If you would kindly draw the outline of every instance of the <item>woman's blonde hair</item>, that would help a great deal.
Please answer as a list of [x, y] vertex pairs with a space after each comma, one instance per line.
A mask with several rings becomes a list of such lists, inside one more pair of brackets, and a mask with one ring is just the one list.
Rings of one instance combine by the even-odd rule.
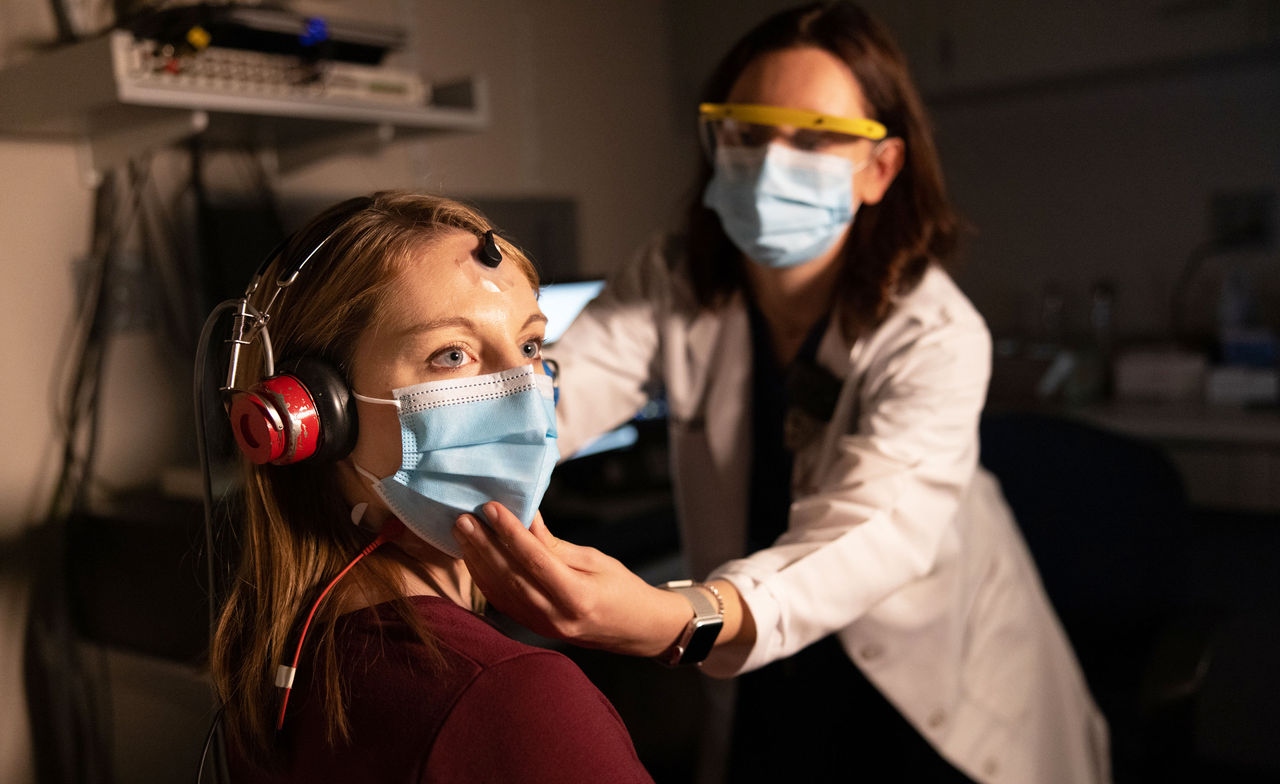
[[[335, 463], [254, 466], [244, 461], [243, 514], [236, 543], [239, 553], [237, 572], [219, 619], [211, 649], [211, 670], [224, 707], [228, 736], [252, 761], [270, 763], [279, 699], [274, 682], [277, 666], [291, 662], [301, 619], [321, 590], [373, 537], [352, 523], [348, 504], [341, 492]], [[269, 333], [275, 355], [283, 360], [305, 356], [324, 358], [349, 380], [356, 340], [366, 329], [377, 325], [379, 308], [396, 290], [400, 273], [444, 234], [459, 230], [480, 236], [492, 227], [480, 213], [458, 202], [433, 195], [387, 191], [344, 201], [322, 212], [296, 233], [265, 271], [251, 303], [260, 310], [267, 307], [280, 272], [314, 252], [293, 284], [281, 290], [269, 313]], [[329, 743], [350, 739], [334, 637], [342, 597], [361, 592], [368, 596], [396, 596], [395, 609], [434, 654], [434, 642], [402, 595], [401, 566], [417, 571], [419, 566], [395, 547], [383, 547], [361, 562], [338, 585], [315, 614], [304, 655], [323, 696]], [[235, 386], [244, 389], [257, 381], [262, 357], [260, 342], [247, 347]], [[538, 277], [530, 260], [510, 242], [498, 240], [505, 263], [514, 263], [537, 291]]]

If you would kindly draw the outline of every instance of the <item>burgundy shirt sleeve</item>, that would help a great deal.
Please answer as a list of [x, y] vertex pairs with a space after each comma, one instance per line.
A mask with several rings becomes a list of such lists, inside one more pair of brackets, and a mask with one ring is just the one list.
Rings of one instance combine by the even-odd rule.
[[423, 773], [423, 782], [502, 782], [506, 784], [583, 784], [653, 782], [636, 755], [628, 730], [614, 708], [569, 659], [549, 652], [537, 651], [510, 658], [481, 670], [460, 696], [443, 723]]

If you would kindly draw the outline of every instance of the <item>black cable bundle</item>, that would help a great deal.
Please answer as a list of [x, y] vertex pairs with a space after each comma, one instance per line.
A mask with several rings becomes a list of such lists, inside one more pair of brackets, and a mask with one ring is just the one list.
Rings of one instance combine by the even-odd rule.
[[68, 589], [67, 520], [85, 509], [99, 430], [99, 408], [102, 374], [113, 316], [111, 292], [118, 259], [118, 243], [138, 208], [145, 165], [130, 167], [131, 204], [118, 216], [117, 173], [108, 172], [96, 191], [90, 266], [82, 310], [68, 355], [75, 356], [58, 414], [64, 440], [60, 468], [44, 522], [37, 534], [37, 564], [26, 638], [25, 677], [37, 753], [36, 762], [41, 782], [110, 782], [109, 732], [104, 731], [106, 714], [96, 702], [92, 681], [81, 656]]

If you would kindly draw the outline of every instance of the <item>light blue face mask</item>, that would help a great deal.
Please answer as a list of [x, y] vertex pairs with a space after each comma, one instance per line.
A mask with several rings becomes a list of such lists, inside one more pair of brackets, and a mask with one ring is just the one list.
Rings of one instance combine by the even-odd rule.
[[714, 174], [705, 191], [702, 204], [717, 213], [728, 236], [749, 259], [768, 267], [792, 267], [811, 260], [833, 247], [850, 224], [858, 206], [852, 187], [853, 175], [863, 167], [841, 156], [797, 150], [776, 143], [758, 147], [718, 147], [715, 154]]
[[393, 400], [354, 395], [361, 401], [398, 406], [401, 427], [402, 463], [395, 475], [380, 479], [356, 465], [390, 509], [408, 528], [431, 545], [455, 558], [462, 555], [450, 533], [457, 517], [465, 512], [479, 515], [480, 506], [492, 500], [502, 503], [528, 527], [532, 522], [559, 456], [552, 378], [535, 373], [533, 366], [523, 365], [499, 373], [421, 384], [393, 391]]

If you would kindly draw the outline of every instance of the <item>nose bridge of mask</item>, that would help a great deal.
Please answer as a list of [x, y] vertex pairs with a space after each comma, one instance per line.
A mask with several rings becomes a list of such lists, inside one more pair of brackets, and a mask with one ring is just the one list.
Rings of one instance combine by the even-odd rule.
[[762, 183], [784, 179], [788, 184], [797, 183], [820, 188], [841, 187], [852, 182], [853, 175], [868, 165], [868, 161], [854, 162], [842, 156], [794, 149], [780, 142], [759, 147], [720, 148], [716, 156], [716, 168], [718, 172], [739, 181], [758, 181]]
[[409, 413], [447, 406], [511, 396], [534, 388], [548, 397], [552, 392], [552, 383], [549, 377], [536, 373], [532, 364], [522, 364], [502, 371], [478, 376], [429, 382], [395, 389], [392, 393], [403, 413]]
[[[427, 409], [437, 415], [428, 417], [407, 415], [402, 418], [402, 439], [406, 461], [413, 454], [425, 455], [429, 460], [431, 453], [480, 443], [539, 444], [548, 436], [556, 436], [554, 406], [548, 394], [543, 393], [541, 385], [531, 385], [503, 395], [474, 397]], [[452, 407], [458, 407], [459, 416], [445, 415]], [[519, 394], [536, 388], [539, 394]]]
[[842, 157], [797, 151], [783, 146], [771, 146], [763, 161], [756, 183], [757, 190], [764, 197], [773, 200], [775, 214], [781, 217], [783, 211], [791, 215], [785, 220], [795, 230], [814, 222], [823, 223], [830, 220], [829, 215], [842, 215], [852, 207], [854, 167], [851, 161]]
[[392, 390], [393, 398], [383, 398], [368, 396], [352, 391], [354, 397], [363, 402], [393, 406], [404, 413], [444, 405], [460, 403], [483, 396], [497, 396], [516, 393], [535, 386], [542, 394], [554, 394], [554, 383], [551, 377], [536, 374], [532, 366], [520, 365], [504, 371], [478, 376], [422, 383]]
[[858, 164], [843, 156], [825, 153], [797, 150], [784, 144], [771, 144], [765, 157], [767, 162], [776, 164], [789, 170], [825, 180], [849, 177], [858, 170]]

